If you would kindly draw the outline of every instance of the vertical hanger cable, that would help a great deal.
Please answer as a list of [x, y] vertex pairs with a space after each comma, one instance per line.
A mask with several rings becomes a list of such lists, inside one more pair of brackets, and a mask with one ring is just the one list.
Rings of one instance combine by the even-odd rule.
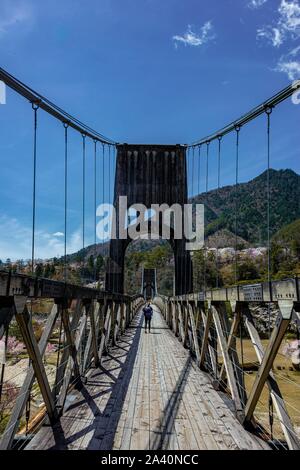
[[[270, 169], [271, 137], [271, 119], [272, 107], [266, 108], [267, 120], [267, 189], [267, 248], [267, 273], [268, 279], [269, 289], [271, 289], [271, 259], [270, 254], [271, 256], [270, 237], [270, 204], [271, 200], [270, 195]], [[270, 303], [268, 303], [268, 334], [270, 339], [271, 333], [271, 314]]]
[[238, 274], [237, 270], [238, 264], [237, 253], [237, 249], [238, 243], [237, 243], [238, 213], [238, 192], [239, 170], [239, 150], [240, 138], [239, 140], [240, 132], [240, 126], [236, 126], [235, 128], [236, 134], [236, 152], [235, 173], [236, 174], [235, 181], [235, 284], [237, 284], [238, 278]]
[[37, 169], [36, 171], [37, 163], [37, 134], [38, 118], [37, 120], [39, 105], [35, 103], [32, 103], [32, 108], [34, 112], [34, 122], [33, 145], [33, 182], [32, 205], [32, 236], [31, 271], [33, 276], [35, 269], [34, 270], [35, 248], [35, 237], [36, 215], [36, 181]]
[[94, 139], [94, 280], [96, 283], [97, 277], [96, 267], [97, 251], [97, 220], [96, 216], [97, 208], [97, 141], [98, 140]]
[[68, 130], [69, 124], [67, 123], [63, 123], [64, 129], [64, 145], [65, 149], [64, 158], [64, 282], [67, 282], [67, 208], [68, 198], [67, 200], [68, 192]]
[[82, 241], [83, 251], [85, 247], [85, 170], [86, 150], [86, 134], [82, 134]]
[[[221, 162], [221, 148], [222, 136], [219, 136], [218, 139], [218, 193], [220, 189], [220, 182]], [[219, 248], [218, 237], [216, 240], [216, 287], [217, 288], [219, 288]], [[218, 224], [218, 232], [220, 228], [220, 224]]]

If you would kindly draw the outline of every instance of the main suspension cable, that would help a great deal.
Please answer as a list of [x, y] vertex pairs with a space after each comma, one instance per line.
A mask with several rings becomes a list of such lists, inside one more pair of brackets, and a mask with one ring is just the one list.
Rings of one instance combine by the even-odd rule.
[[196, 141], [186, 146], [189, 147], [197, 146], [200, 144], [204, 144], [208, 141], [211, 142], [214, 140], [218, 139], [219, 136], [224, 136], [230, 133], [235, 130], [236, 126], [241, 127], [253, 120], [264, 113], [267, 108], [273, 108], [294, 94], [298, 90], [300, 89], [300, 81], [292, 84], [280, 91], [275, 95], [253, 109], [241, 117], [232, 122], [223, 128], [212, 134]]
[[115, 144], [113, 140], [106, 137], [63, 110], [42, 95], [26, 85], [3, 69], [0, 67], [0, 79], [9, 87], [28, 100], [32, 103], [37, 103], [39, 107], [49, 114], [63, 123], [68, 121], [70, 126], [78, 132], [85, 133], [89, 137], [93, 139], [96, 138], [98, 141], [108, 143]]

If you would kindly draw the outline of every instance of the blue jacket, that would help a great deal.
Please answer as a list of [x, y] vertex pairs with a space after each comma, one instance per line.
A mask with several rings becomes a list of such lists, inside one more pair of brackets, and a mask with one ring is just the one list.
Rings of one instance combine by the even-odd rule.
[[145, 317], [145, 319], [151, 319], [153, 314], [153, 310], [151, 306], [147, 306], [143, 308], [143, 312]]

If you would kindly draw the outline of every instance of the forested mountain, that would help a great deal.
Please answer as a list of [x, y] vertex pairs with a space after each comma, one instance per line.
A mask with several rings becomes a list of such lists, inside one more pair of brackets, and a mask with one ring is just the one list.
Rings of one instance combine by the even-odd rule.
[[[235, 218], [236, 200], [237, 202], [237, 230], [239, 237], [253, 245], [265, 245], [267, 237], [267, 172], [265, 172], [254, 179], [246, 183], [240, 184], [237, 187], [233, 186], [227, 186], [217, 190], [213, 190], [205, 194], [201, 194], [192, 199], [194, 203], [201, 203], [205, 205], [206, 209], [206, 233], [208, 237], [224, 228], [228, 232], [235, 232]], [[270, 226], [271, 236], [286, 225], [300, 218], [300, 175], [291, 170], [270, 170]]]

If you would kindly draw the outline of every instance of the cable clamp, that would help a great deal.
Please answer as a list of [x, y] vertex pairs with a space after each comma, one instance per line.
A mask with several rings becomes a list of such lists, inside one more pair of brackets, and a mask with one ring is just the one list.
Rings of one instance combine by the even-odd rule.
[[63, 123], [63, 127], [66, 129], [70, 126], [70, 122], [68, 121], [64, 121]]
[[270, 115], [272, 113], [274, 106], [272, 105], [265, 105], [264, 108], [267, 115]]
[[32, 106], [33, 111], [34, 110], [38, 110], [40, 106], [40, 102], [42, 101], [39, 100], [37, 101], [35, 101], [31, 102]]

